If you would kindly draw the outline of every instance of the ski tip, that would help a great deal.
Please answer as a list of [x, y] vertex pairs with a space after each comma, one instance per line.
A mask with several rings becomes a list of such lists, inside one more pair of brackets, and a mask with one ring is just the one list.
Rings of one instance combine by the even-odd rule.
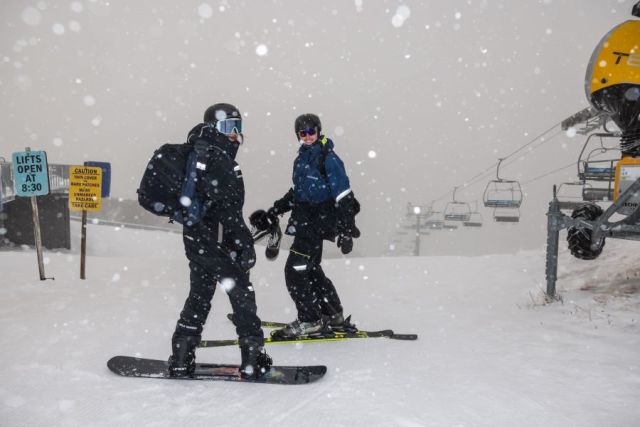
[[107, 366], [111, 369], [114, 365], [123, 360], [131, 358], [129, 356], [125, 356], [117, 355], [119, 356], [114, 356], [110, 358], [107, 362]]

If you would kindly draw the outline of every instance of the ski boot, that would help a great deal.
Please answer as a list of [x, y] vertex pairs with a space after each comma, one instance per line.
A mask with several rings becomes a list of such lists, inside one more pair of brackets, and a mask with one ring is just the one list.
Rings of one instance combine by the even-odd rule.
[[342, 312], [339, 312], [332, 315], [325, 317], [325, 321], [331, 331], [336, 332], [353, 333], [358, 331], [357, 327], [350, 321], [351, 317], [350, 315], [345, 319]]
[[303, 322], [298, 319], [287, 324], [284, 328], [272, 331], [271, 336], [275, 339], [295, 338], [301, 336], [313, 336], [324, 335], [330, 332], [326, 324], [323, 319], [317, 321]]
[[193, 375], [195, 371], [195, 348], [200, 344], [200, 336], [189, 335], [185, 335], [174, 333], [172, 339], [172, 348], [173, 352], [168, 361], [169, 367], [169, 374], [173, 377], [188, 377]]
[[246, 337], [240, 339], [241, 360], [240, 373], [241, 377], [245, 379], [257, 379], [268, 372], [273, 363], [271, 357], [266, 353], [262, 344], [263, 339], [259, 337]]

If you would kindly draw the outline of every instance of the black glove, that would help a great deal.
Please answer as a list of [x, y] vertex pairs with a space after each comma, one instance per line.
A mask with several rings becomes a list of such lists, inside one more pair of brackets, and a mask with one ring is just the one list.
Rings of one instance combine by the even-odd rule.
[[272, 208], [270, 208], [267, 212], [276, 215], [282, 215], [292, 210], [294, 203], [293, 204], [294, 193], [292, 188], [280, 199], [275, 201]]
[[337, 240], [337, 245], [341, 250], [342, 253], [346, 255], [347, 254], [351, 252], [353, 248], [353, 240], [351, 236], [344, 234], [339, 234]]
[[278, 223], [277, 215], [273, 212], [273, 208], [271, 208], [267, 211], [261, 210], [257, 210], [250, 215], [249, 220], [250, 224], [254, 227], [259, 231], [263, 231], [271, 229], [273, 225]]

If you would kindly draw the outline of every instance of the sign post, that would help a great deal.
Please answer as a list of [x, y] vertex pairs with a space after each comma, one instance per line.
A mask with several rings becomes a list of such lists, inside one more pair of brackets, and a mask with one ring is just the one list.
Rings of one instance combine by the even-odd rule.
[[86, 257], [86, 229], [87, 211], [98, 211], [101, 209], [102, 179], [102, 169], [99, 167], [77, 166], [70, 166], [69, 171], [69, 206], [71, 210], [82, 211], [81, 246], [81, 255], [80, 278], [84, 280], [86, 277], [85, 273]]
[[49, 179], [46, 152], [42, 151], [33, 151], [27, 146], [24, 152], [17, 152], [12, 154], [12, 163], [16, 196], [31, 197], [32, 215], [34, 230], [34, 237], [38, 262], [40, 280], [46, 280], [43, 261], [40, 223], [36, 196], [49, 194]]

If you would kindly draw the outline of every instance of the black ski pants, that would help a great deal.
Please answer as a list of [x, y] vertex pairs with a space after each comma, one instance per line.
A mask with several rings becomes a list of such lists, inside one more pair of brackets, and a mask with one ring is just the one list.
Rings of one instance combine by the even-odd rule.
[[285, 267], [285, 278], [288, 291], [296, 305], [299, 320], [305, 322], [317, 321], [323, 316], [332, 315], [343, 310], [340, 299], [334, 286], [330, 279], [326, 277], [321, 267], [323, 244], [323, 239], [304, 236], [295, 236]]
[[211, 308], [211, 302], [216, 289], [216, 282], [220, 284], [228, 296], [233, 310], [237, 334], [240, 339], [251, 337], [262, 345], [264, 337], [259, 318], [256, 313], [257, 309], [254, 290], [249, 279], [249, 273], [241, 271], [238, 265], [229, 258], [218, 246], [216, 234], [204, 224], [200, 224], [190, 227], [184, 227], [183, 238], [186, 255], [189, 261], [190, 275], [190, 290], [176, 327], [176, 333], [182, 335], [192, 335], [200, 337]]

